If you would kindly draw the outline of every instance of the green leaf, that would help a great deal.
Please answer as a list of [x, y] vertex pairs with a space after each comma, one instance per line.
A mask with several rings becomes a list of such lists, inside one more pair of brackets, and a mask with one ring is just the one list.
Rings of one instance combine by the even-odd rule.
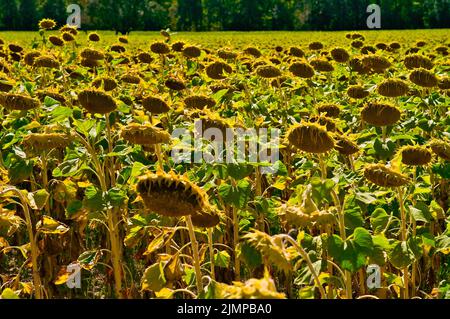
[[421, 202], [418, 202], [415, 206], [415, 207], [411, 205], [408, 206], [409, 208], [410, 213], [415, 221], [425, 222], [429, 222], [433, 220], [433, 218], [431, 214], [427, 205]]
[[218, 188], [218, 193], [223, 199], [225, 203], [238, 208], [244, 208], [249, 200], [251, 192], [251, 183], [247, 180], [240, 180], [234, 188], [231, 184], [222, 183]]
[[30, 193], [27, 194], [29, 204], [32, 209], [39, 210], [43, 209], [49, 198], [49, 193], [44, 189], [43, 189]]
[[370, 217], [370, 222], [372, 226], [372, 228], [375, 234], [382, 232], [386, 227], [390, 217], [383, 208], [378, 208], [374, 210]]
[[229, 267], [230, 257], [229, 253], [226, 251], [219, 251], [215, 254], [214, 255], [214, 265], [220, 267], [224, 268], [228, 268]]
[[240, 253], [240, 257], [245, 263], [249, 268], [255, 268], [261, 265], [262, 263], [262, 257], [260, 252], [252, 246], [245, 242], [239, 245]]
[[356, 199], [362, 202], [367, 205], [375, 203], [378, 200], [369, 193], [355, 192], [355, 195]]
[[117, 187], [110, 189], [107, 194], [107, 199], [109, 200], [109, 204], [114, 207], [119, 207], [124, 205], [124, 204], [128, 199], [127, 192], [124, 190]]
[[78, 258], [77, 261], [80, 266], [84, 269], [86, 270], [90, 270], [94, 267], [95, 267], [99, 259], [101, 254], [98, 250], [90, 250], [92, 251], [87, 251], [83, 252]]
[[104, 196], [103, 195], [101, 190], [92, 185], [89, 185], [85, 190], [85, 196], [83, 200], [83, 206], [87, 209], [93, 212], [103, 211], [107, 207]]
[[412, 262], [414, 258], [413, 254], [412, 253], [409, 249], [406, 241], [396, 241], [396, 245], [395, 243], [392, 250], [388, 255], [389, 255], [389, 259], [393, 266], [400, 269], [409, 266]]
[[0, 294], [0, 299], [20, 299], [18, 295], [10, 288], [7, 288], [3, 290], [1, 296]]
[[82, 209], [83, 204], [82, 201], [78, 200], [74, 200], [70, 202], [69, 202], [66, 208], [66, 217], [69, 218], [70, 218]]

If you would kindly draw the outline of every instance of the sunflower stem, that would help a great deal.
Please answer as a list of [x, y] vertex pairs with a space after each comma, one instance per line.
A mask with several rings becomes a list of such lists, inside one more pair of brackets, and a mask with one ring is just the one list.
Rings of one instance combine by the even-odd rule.
[[186, 216], [185, 215], [186, 222], [188, 229], [191, 243], [193, 252], [194, 263], [194, 267], [196, 276], [197, 294], [198, 296], [203, 290], [202, 277], [200, 265], [200, 261], [198, 249], [198, 243], [196, 239], [194, 228], [190, 215]]

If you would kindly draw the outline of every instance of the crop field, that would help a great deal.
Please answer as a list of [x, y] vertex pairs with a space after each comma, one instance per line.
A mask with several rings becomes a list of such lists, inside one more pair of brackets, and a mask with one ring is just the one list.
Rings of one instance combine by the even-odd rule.
[[37, 32], [0, 32], [0, 298], [42, 299], [63, 298], [137, 298], [215, 299], [264, 298], [313, 299], [450, 299], [450, 44], [449, 29], [345, 32], [208, 32], [201, 33], [135, 32], [122, 37], [110, 32], [83, 32], [67, 26], [57, 29], [52, 20], [43, 19]]

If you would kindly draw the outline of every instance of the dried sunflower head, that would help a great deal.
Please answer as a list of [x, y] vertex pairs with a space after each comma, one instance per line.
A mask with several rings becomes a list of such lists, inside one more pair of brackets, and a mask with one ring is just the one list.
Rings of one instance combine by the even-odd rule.
[[331, 55], [335, 61], [340, 63], [344, 63], [348, 61], [350, 57], [349, 53], [343, 48], [340, 48], [338, 47], [331, 50]]
[[150, 49], [153, 53], [158, 54], [167, 54], [170, 52], [170, 48], [169, 47], [166, 43], [160, 42], [154, 42], [150, 47]]
[[92, 85], [96, 88], [101, 88], [105, 91], [110, 91], [114, 90], [117, 86], [117, 82], [112, 78], [106, 77], [99, 77], [92, 82]]
[[324, 114], [329, 117], [334, 118], [340, 117], [339, 116], [340, 112], [340, 108], [338, 105], [331, 103], [322, 103], [318, 105], [317, 106], [316, 108], [319, 113], [320, 114]]
[[334, 69], [333, 65], [328, 61], [325, 59], [319, 58], [317, 58], [310, 61], [311, 66], [317, 71], [322, 72], [332, 72]]
[[256, 58], [258, 58], [262, 56], [262, 54], [257, 48], [253, 47], [248, 47], [244, 49], [244, 53], [252, 56]]
[[94, 42], [98, 42], [100, 41], [100, 37], [98, 33], [94, 32], [90, 33], [89, 33], [88, 37], [89, 41]]
[[184, 104], [185, 104], [187, 108], [193, 109], [194, 108], [198, 109], [211, 108], [216, 105], [216, 101], [212, 98], [207, 96], [201, 95], [193, 95], [188, 97], [184, 100]]
[[164, 143], [168, 143], [170, 140], [170, 134], [163, 130], [159, 128], [148, 125], [142, 125], [133, 123], [126, 126], [122, 128], [121, 135], [124, 139], [131, 143], [141, 145], [151, 145]]
[[298, 228], [302, 228], [309, 227], [313, 224], [310, 218], [310, 214], [304, 213], [301, 208], [297, 206], [289, 205], [286, 204], [281, 206], [278, 210], [278, 214], [285, 225], [293, 226]]
[[6, 108], [12, 110], [28, 110], [33, 109], [39, 107], [39, 101], [28, 96], [18, 94], [6, 93], [0, 93], [0, 104]]
[[32, 133], [25, 136], [23, 140], [24, 147], [31, 149], [36, 152], [45, 151], [60, 148], [64, 148], [70, 144], [71, 140], [69, 136], [65, 134], [59, 133]]
[[182, 52], [184, 56], [188, 57], [189, 58], [196, 58], [200, 57], [201, 53], [201, 49], [195, 46], [187, 46], [189, 47], [185, 47]]
[[153, 57], [148, 53], [146, 52], [142, 52], [137, 55], [138, 60], [142, 63], [148, 64], [152, 62], [153, 61]]
[[233, 73], [232, 72], [232, 68], [226, 63], [218, 61], [215, 61], [207, 66], [206, 69], [206, 73], [209, 77], [213, 79], [220, 80], [227, 78], [227, 74]]
[[70, 32], [64, 32], [62, 35], [62, 39], [67, 42], [71, 42], [75, 40], [75, 39], [74, 35]]
[[402, 163], [406, 165], [419, 166], [427, 165], [431, 160], [432, 156], [431, 152], [426, 148], [425, 147], [417, 146], [404, 146], [400, 151], [400, 152], [402, 159]]
[[170, 89], [176, 91], [181, 91], [187, 88], [186, 87], [185, 82], [180, 79], [173, 77], [169, 77], [165, 82], [165, 86]]
[[346, 137], [342, 135], [336, 135], [335, 138], [336, 143], [335, 144], [335, 148], [340, 154], [347, 155], [351, 155], [359, 151], [359, 149], [358, 145], [349, 138]]
[[78, 95], [78, 100], [83, 108], [85, 108], [88, 112], [92, 113], [105, 114], [112, 112], [116, 109], [117, 106], [115, 100], [109, 95], [102, 91], [93, 89], [88, 89], [81, 91]]
[[81, 51], [81, 57], [85, 59], [96, 60], [103, 60], [105, 57], [104, 53], [100, 51], [94, 49], [88, 48], [86, 48]]
[[256, 69], [256, 73], [261, 77], [266, 78], [275, 78], [281, 76], [281, 73], [279, 69], [273, 66], [267, 65], [262, 65], [264, 66], [260, 66]]
[[409, 88], [407, 83], [402, 80], [396, 79], [387, 79], [378, 85], [378, 93], [383, 96], [388, 97], [396, 97], [403, 96], [408, 92]]
[[388, 69], [391, 65], [391, 64], [388, 59], [382, 56], [376, 55], [369, 55], [362, 58], [361, 61], [364, 67], [372, 70], [381, 71]]
[[427, 57], [419, 54], [413, 54], [405, 57], [404, 62], [405, 68], [410, 69], [423, 68], [428, 70], [433, 68], [433, 64], [431, 60]]
[[220, 220], [220, 216], [219, 215], [215, 210], [210, 208], [211, 209], [206, 209], [200, 214], [195, 214], [191, 215], [191, 219], [194, 226], [201, 228], [212, 228], [219, 224]]
[[450, 145], [449, 143], [442, 140], [433, 139], [429, 144], [435, 154], [445, 160], [450, 161]]
[[26, 53], [24, 57], [24, 60], [27, 65], [32, 66], [34, 65], [35, 58], [41, 56], [41, 52], [37, 51], [32, 51], [27, 53]]
[[320, 42], [316, 41], [315, 42], [311, 42], [308, 46], [310, 50], [314, 50], [314, 51], [323, 49], [324, 45]]
[[431, 72], [423, 68], [418, 68], [420, 69], [415, 69], [410, 75], [410, 80], [417, 85], [421, 86], [422, 87], [434, 87], [438, 85], [438, 80], [436, 76]]
[[438, 87], [443, 90], [450, 90], [450, 77], [447, 76], [439, 78]]
[[114, 52], [121, 53], [125, 52], [126, 50], [124, 46], [120, 44], [115, 44], [110, 46], [110, 51]]
[[125, 83], [132, 84], [139, 84], [141, 82], [141, 78], [138, 76], [134, 74], [128, 73], [129, 74], [125, 74], [121, 77], [121, 81]]
[[142, 102], [143, 107], [149, 112], [154, 114], [158, 114], [167, 113], [170, 109], [169, 105], [163, 100], [161, 98], [152, 96], [148, 96], [143, 99]]
[[299, 57], [300, 58], [305, 56], [305, 54], [303, 50], [297, 47], [291, 47], [289, 50], [289, 54], [295, 57]]
[[401, 116], [401, 113], [399, 109], [392, 105], [387, 103], [382, 103], [370, 102], [362, 109], [361, 114], [362, 119], [366, 122], [372, 125], [377, 126], [388, 126], [393, 125], [398, 122]]
[[384, 165], [380, 164], [371, 164], [366, 166], [364, 172], [364, 176], [370, 181], [375, 184], [379, 186], [386, 187], [399, 187], [404, 185], [408, 183], [409, 179], [404, 175], [389, 168]]
[[315, 123], [305, 123], [303, 124], [297, 125], [291, 128], [288, 133], [287, 136], [289, 143], [295, 147], [303, 151], [310, 153], [324, 153], [330, 150], [334, 147], [334, 141], [325, 128]]
[[59, 68], [60, 64], [58, 61], [51, 56], [46, 56], [39, 56], [34, 59], [34, 60], [33, 66], [36, 67], [53, 68], [55, 69]]
[[310, 78], [315, 75], [314, 74], [314, 70], [308, 63], [304, 62], [295, 62], [290, 65], [289, 70], [291, 72], [296, 76], [303, 78]]
[[205, 211], [209, 212], [210, 208], [206, 193], [199, 187], [184, 177], [173, 174], [159, 173], [157, 174], [148, 174], [139, 178], [137, 186], [137, 191], [142, 198], [147, 209], [164, 216], [174, 217], [178, 217], [190, 215], [202, 215]]
[[172, 50], [176, 52], [182, 52], [185, 44], [186, 43], [182, 42], [178, 41], [180, 42], [176, 42], [172, 44]]
[[53, 45], [58, 46], [64, 46], [64, 42], [60, 37], [56, 36], [51, 36], [50, 35], [49, 40]]
[[221, 58], [225, 60], [233, 60], [237, 58], [238, 56], [238, 54], [229, 50], [221, 49], [219, 51], [218, 49], [217, 55]]
[[370, 94], [363, 86], [359, 85], [351, 85], [353, 86], [349, 86], [347, 90], [347, 95], [355, 99], [362, 99], [366, 97]]

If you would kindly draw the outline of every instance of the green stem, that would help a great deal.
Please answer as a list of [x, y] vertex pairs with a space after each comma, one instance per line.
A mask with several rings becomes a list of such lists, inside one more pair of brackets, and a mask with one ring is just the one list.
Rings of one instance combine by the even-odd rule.
[[190, 215], [186, 216], [185, 215], [186, 222], [188, 229], [192, 247], [193, 253], [194, 263], [194, 267], [196, 275], [197, 294], [200, 294], [203, 290], [202, 277], [200, 265], [200, 261], [198, 247], [198, 243], [196, 239], [194, 228]]

